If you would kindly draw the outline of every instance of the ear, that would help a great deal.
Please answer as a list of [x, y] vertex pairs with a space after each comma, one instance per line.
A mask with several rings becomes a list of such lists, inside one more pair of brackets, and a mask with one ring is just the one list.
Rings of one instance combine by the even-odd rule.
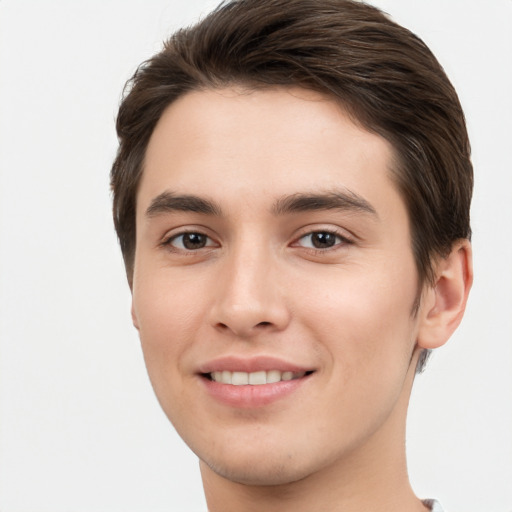
[[139, 329], [138, 319], [136, 314], [134, 304], [133, 299], [132, 297], [131, 312], [132, 322], [134, 326], [138, 331]]
[[436, 281], [434, 286], [428, 288], [424, 293], [422, 304], [421, 320], [418, 335], [417, 343], [419, 347], [427, 349], [437, 348], [445, 344], [462, 320], [473, 279], [472, 256], [471, 246], [469, 240], [460, 240], [454, 244], [452, 250], [448, 256], [439, 260], [436, 266]]

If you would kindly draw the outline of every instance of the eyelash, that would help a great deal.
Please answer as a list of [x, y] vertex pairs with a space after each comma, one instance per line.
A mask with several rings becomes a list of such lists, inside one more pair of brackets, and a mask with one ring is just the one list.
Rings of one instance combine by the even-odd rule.
[[[199, 231], [190, 230], [174, 234], [164, 239], [161, 245], [173, 251], [179, 251], [190, 254], [196, 252], [201, 249], [209, 248], [215, 246], [215, 243], [208, 243], [213, 242], [212, 238], [205, 234]], [[206, 239], [206, 245], [195, 249], [188, 248], [184, 246], [183, 239], [187, 235], [196, 235], [202, 237]], [[172, 243], [182, 237], [182, 247], [175, 247]]]
[[[296, 239], [291, 245], [293, 247], [301, 247], [314, 254], [325, 254], [326, 252], [333, 251], [340, 248], [340, 246], [344, 246], [353, 244], [352, 240], [336, 231], [331, 229], [320, 229], [306, 232]], [[179, 252], [192, 255], [202, 249], [207, 249], [215, 246], [216, 244], [212, 238], [200, 231], [190, 230], [174, 234], [164, 239], [161, 245], [169, 250], [175, 252]], [[300, 241], [310, 237], [316, 236], [314, 235], [334, 236], [334, 242], [332, 246], [324, 247], [314, 247], [314, 242], [311, 241], [312, 246], [308, 247], [300, 244]], [[194, 235], [205, 238], [205, 245], [197, 248], [186, 248], [182, 238], [187, 235]], [[177, 247], [172, 243], [181, 238], [181, 247]]]
[[[300, 236], [294, 244], [301, 246], [299, 242], [304, 239], [309, 238], [311, 239], [315, 235], [325, 235], [334, 237], [334, 243], [332, 246], [320, 248], [321, 247], [308, 247], [302, 246], [303, 247], [317, 254], [325, 253], [325, 252], [338, 249], [342, 246], [349, 245], [353, 243], [353, 241], [347, 237], [334, 230], [326, 229], [321, 229], [317, 230], [311, 231]], [[312, 240], [311, 242], [312, 246], [313, 244]]]

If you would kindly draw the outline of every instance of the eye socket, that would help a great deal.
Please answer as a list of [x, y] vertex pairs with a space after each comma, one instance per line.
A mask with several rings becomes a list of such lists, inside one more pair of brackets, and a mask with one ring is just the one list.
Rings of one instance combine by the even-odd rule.
[[173, 248], [181, 250], [190, 251], [198, 250], [207, 247], [211, 247], [216, 245], [211, 238], [204, 234], [196, 232], [187, 232], [172, 236], [164, 244]]
[[331, 231], [315, 231], [302, 236], [296, 243], [302, 247], [313, 249], [329, 249], [344, 243], [350, 243], [347, 239]]

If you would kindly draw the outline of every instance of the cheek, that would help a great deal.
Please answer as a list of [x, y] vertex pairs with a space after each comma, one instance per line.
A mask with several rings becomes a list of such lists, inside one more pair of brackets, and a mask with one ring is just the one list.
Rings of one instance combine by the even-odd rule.
[[[317, 341], [323, 350], [327, 351], [333, 367], [341, 368], [342, 374], [347, 381], [365, 374], [367, 378], [377, 380], [396, 374], [397, 366], [407, 364], [414, 344], [415, 336], [415, 321], [411, 314], [412, 308], [416, 294], [415, 269], [413, 264], [407, 262], [401, 269], [387, 266], [384, 271], [382, 266], [376, 264], [371, 267], [355, 269], [351, 272], [340, 272], [331, 279], [329, 287], [323, 289], [310, 283], [304, 309], [307, 313], [307, 327], [317, 333]], [[410, 278], [404, 279], [404, 275]]]
[[194, 325], [194, 320], [199, 314], [201, 310], [201, 299], [204, 295], [204, 289], [197, 283], [197, 279], [185, 273], [177, 274], [169, 269], [163, 268], [153, 272], [135, 273], [134, 277], [133, 296], [134, 310], [142, 332], [152, 333], [157, 339], [163, 337], [170, 341], [179, 336], [186, 335], [188, 330], [192, 329]]
[[148, 372], [154, 385], [158, 387], [156, 380], [166, 380], [173, 377], [179, 367], [182, 360], [182, 356], [190, 346], [189, 341], [198, 327], [202, 311], [200, 299], [201, 295], [192, 283], [181, 283], [168, 273], [160, 272], [155, 274], [157, 278], [147, 274], [141, 276], [135, 275], [133, 294], [133, 301], [134, 313], [138, 322], [140, 339]]

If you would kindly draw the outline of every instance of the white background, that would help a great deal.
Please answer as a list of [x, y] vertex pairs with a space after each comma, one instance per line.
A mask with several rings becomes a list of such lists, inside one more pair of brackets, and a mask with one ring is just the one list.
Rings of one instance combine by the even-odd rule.
[[[213, 1], [151, 0], [0, 0], [0, 512], [144, 512], [205, 510], [197, 462], [176, 435], [156, 403], [145, 372], [137, 338], [129, 317], [130, 297], [111, 221], [108, 172], [116, 147], [114, 120], [123, 84], [139, 63], [159, 49], [161, 40], [179, 26], [190, 23], [217, 3]], [[375, 3], [422, 37], [437, 55], [459, 92], [467, 117], [474, 153], [476, 180], [473, 217], [476, 280], [464, 323], [448, 345], [436, 352], [425, 374], [417, 379], [411, 405], [408, 439], [409, 465], [413, 486], [420, 497], [438, 497], [450, 512], [512, 512], [512, 1], [424, 0], [379, 0]]]

